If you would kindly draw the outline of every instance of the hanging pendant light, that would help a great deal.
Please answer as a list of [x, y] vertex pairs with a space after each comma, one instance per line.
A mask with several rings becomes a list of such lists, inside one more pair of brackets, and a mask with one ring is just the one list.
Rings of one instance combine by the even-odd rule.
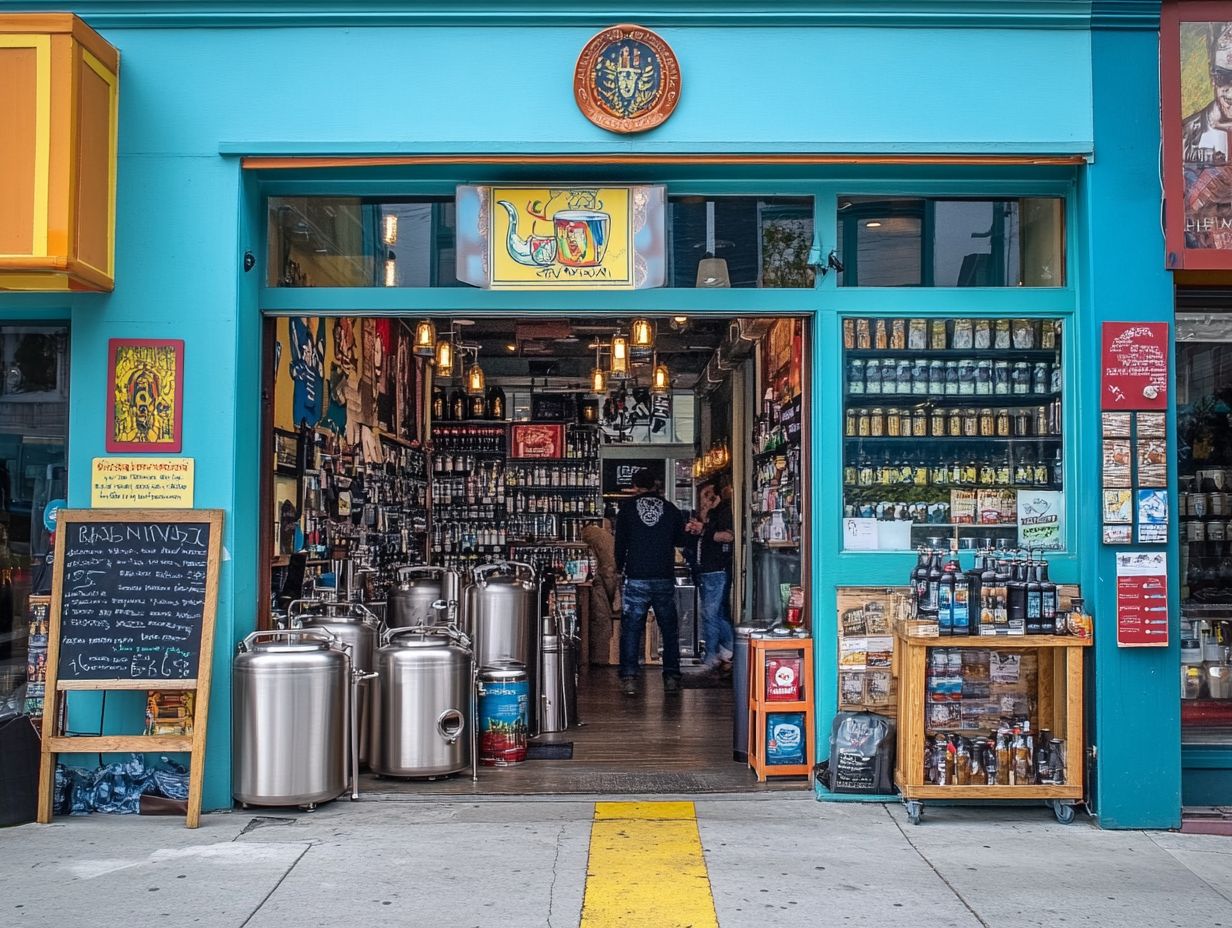
[[627, 376], [629, 371], [629, 342], [626, 336], [618, 334], [613, 336], [611, 347], [611, 357], [610, 372], [613, 377], [622, 376]]
[[413, 353], [418, 356], [431, 358], [436, 354], [437, 341], [435, 327], [431, 321], [423, 320], [417, 324], [415, 331]]
[[469, 370], [466, 377], [466, 389], [469, 394], [482, 394], [485, 392], [486, 382], [484, 371], [476, 361]]
[[398, 237], [398, 216], [395, 214], [386, 214], [382, 216], [382, 240], [385, 245], [393, 245], [397, 243]]
[[383, 268], [383, 278], [385, 287], [393, 287], [397, 286], [397, 266], [395, 253], [392, 251], [388, 251]]
[[591, 371], [590, 388], [590, 392], [600, 396], [606, 393], [607, 385], [607, 376], [605, 371], [601, 367], [596, 367]]
[[651, 386], [652, 393], [657, 394], [665, 394], [670, 392], [670, 373], [666, 364], [656, 362], [652, 369]]
[[648, 319], [640, 318], [634, 320], [631, 325], [631, 335], [630, 344], [633, 349], [648, 349], [653, 348], [655, 339], [653, 325]]
[[436, 350], [436, 375], [440, 377], [454, 377], [455, 358], [453, 341], [449, 338], [443, 338], [437, 341]]

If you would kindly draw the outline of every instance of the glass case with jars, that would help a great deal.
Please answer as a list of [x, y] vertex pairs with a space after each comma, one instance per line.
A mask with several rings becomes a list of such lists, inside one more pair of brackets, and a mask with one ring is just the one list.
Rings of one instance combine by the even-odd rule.
[[1062, 322], [1056, 319], [977, 317], [847, 317], [842, 320], [844, 357], [843, 474], [844, 545], [849, 549], [904, 550], [924, 544], [934, 547], [1063, 547]]

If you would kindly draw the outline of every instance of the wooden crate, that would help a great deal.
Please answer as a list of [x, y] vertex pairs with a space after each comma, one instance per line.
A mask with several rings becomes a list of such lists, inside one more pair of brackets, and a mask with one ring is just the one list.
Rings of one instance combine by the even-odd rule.
[[[760, 783], [769, 777], [804, 776], [810, 775], [816, 751], [814, 722], [813, 643], [811, 638], [792, 638], [776, 639], [755, 637], [750, 639], [750, 690], [748, 696], [749, 723], [748, 764], [755, 772]], [[768, 717], [780, 713], [800, 713], [804, 715], [804, 764], [767, 764], [765, 755]], [[799, 651], [802, 656], [802, 691], [800, 699], [792, 701], [772, 701], [766, 699], [766, 663], [774, 654], [787, 651]]]

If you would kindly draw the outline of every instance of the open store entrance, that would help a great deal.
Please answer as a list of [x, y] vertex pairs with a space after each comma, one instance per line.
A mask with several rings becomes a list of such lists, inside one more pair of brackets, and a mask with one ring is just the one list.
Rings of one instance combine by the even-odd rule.
[[[520, 730], [499, 746], [487, 736], [484, 712], [426, 733], [414, 718], [449, 698], [445, 678], [398, 696], [400, 716], [390, 710], [388, 690], [416, 649], [397, 645], [420, 634], [393, 634], [393, 654], [378, 648], [363, 719], [366, 793], [434, 796], [481, 793], [679, 793], [765, 788], [748, 764], [747, 638], [715, 642], [704, 615], [726, 601], [734, 626], [767, 628], [807, 622], [808, 505], [808, 319], [703, 314], [694, 316], [456, 317], [282, 316], [267, 319], [268, 461], [265, 484], [266, 625], [277, 625], [323, 608], [338, 613], [362, 606], [386, 629], [455, 620], [477, 655], [513, 657], [525, 667], [527, 761], [479, 768], [476, 781], [459, 751], [437, 744], [456, 726], [479, 725], [481, 759], [519, 759]], [[636, 647], [642, 666], [637, 696], [623, 694], [619, 672], [623, 586], [616, 572], [614, 528], [622, 505], [631, 506], [640, 473], [654, 477], [656, 491], [691, 523], [666, 570], [674, 585], [682, 690], [664, 693], [663, 638], [653, 617]], [[698, 579], [723, 570], [727, 558], [730, 582], [699, 597]], [[812, 762], [806, 717], [777, 717], [800, 725], [799, 763]], [[730, 536], [713, 527], [729, 512]], [[458, 603], [452, 612], [432, 605], [444, 600]]]

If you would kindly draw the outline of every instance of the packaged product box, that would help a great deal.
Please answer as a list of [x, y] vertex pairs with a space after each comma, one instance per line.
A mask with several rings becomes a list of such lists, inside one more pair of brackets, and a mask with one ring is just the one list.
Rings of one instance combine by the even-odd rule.
[[777, 701], [792, 701], [802, 698], [802, 676], [803, 658], [799, 655], [776, 656], [766, 660], [766, 690], [765, 697], [768, 702]]
[[971, 524], [976, 521], [977, 513], [977, 492], [973, 490], [959, 489], [954, 489], [950, 491], [951, 499], [951, 514], [955, 524]]
[[789, 765], [805, 763], [805, 713], [768, 713], [766, 721], [766, 751], [765, 756], [767, 765]]

